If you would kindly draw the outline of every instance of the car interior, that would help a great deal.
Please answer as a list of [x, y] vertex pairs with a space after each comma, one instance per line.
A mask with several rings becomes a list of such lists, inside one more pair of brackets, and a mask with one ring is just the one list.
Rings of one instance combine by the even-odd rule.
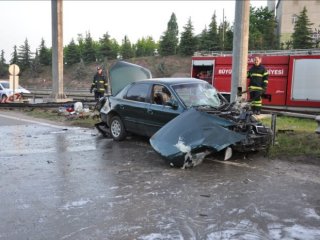
[[171, 95], [168, 89], [165, 87], [161, 85], [154, 85], [153, 88], [153, 96], [152, 103], [160, 105], [166, 105], [166, 103], [170, 100], [171, 96]]

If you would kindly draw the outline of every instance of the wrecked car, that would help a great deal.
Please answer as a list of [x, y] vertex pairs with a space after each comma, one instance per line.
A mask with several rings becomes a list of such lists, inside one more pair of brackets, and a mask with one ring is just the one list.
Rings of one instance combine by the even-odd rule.
[[[128, 133], [150, 137], [150, 145], [172, 166], [184, 168], [197, 165], [209, 154], [225, 150], [225, 160], [232, 155], [232, 150], [244, 152], [266, 150], [270, 144], [272, 132], [255, 118], [250, 110], [249, 105], [237, 102], [230, 103], [211, 85], [205, 81], [193, 78], [151, 78], [150, 72], [144, 72], [145, 79], [127, 83], [122, 89], [118, 87], [115, 95], [107, 96], [100, 100], [100, 116], [103, 121], [96, 126], [103, 133], [110, 136], [117, 141], [124, 140]], [[116, 71], [120, 74], [119, 68], [125, 68], [126, 64], [122, 63], [116, 67]], [[112, 68], [110, 72], [112, 82], [117, 77], [112, 78]], [[145, 71], [142, 67], [138, 72]], [[133, 67], [130, 63], [129, 67]]]

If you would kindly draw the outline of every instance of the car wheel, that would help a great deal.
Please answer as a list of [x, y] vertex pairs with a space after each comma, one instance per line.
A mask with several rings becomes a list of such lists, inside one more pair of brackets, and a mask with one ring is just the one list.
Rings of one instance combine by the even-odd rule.
[[112, 136], [114, 140], [119, 141], [121, 141], [125, 139], [126, 137], [126, 132], [122, 121], [119, 116], [113, 116], [110, 123], [110, 131]]
[[7, 98], [7, 97], [4, 93], [1, 98], [1, 100], [3, 100]]

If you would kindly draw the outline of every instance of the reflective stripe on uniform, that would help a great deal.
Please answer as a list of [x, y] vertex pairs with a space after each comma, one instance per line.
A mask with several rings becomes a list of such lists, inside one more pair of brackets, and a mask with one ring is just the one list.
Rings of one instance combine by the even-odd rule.
[[248, 86], [249, 90], [262, 90], [263, 88], [262, 87], [254, 86], [249, 86], [249, 88]]
[[256, 73], [252, 73], [251, 76], [263, 77], [263, 75], [261, 74]]
[[260, 101], [253, 101], [251, 102], [251, 106], [260, 107], [262, 106], [262, 100], [258, 100]]

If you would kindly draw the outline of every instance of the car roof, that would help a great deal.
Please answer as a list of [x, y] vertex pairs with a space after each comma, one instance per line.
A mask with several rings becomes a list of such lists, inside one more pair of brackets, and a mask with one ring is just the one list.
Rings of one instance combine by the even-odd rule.
[[151, 83], [149, 82], [156, 83], [170, 85], [185, 83], [202, 83], [206, 82], [206, 81], [194, 78], [150, 78], [152, 79], [148, 79], [136, 81], [137, 82], [146, 82]]

